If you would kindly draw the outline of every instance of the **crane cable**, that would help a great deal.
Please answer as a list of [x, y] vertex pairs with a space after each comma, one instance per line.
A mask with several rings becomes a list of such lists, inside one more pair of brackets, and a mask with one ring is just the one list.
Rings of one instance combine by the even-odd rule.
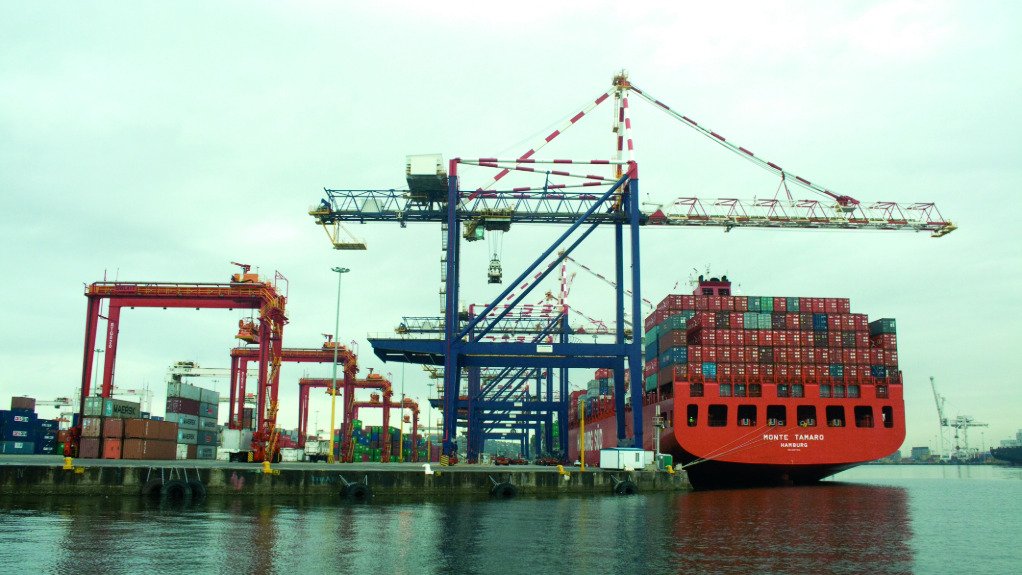
[[843, 206], [857, 206], [860, 202], [848, 196], [840, 195], [826, 188], [785, 170], [780, 166], [772, 162], [758, 157], [748, 149], [728, 141], [725, 137], [699, 124], [686, 116], [682, 115], [644, 91], [632, 85], [631, 89], [642, 97], [674, 118], [681, 121], [686, 125], [696, 130], [709, 139], [766, 170], [780, 176], [786, 180], [790, 179], [795, 183], [810, 191], [824, 195], [836, 201]]

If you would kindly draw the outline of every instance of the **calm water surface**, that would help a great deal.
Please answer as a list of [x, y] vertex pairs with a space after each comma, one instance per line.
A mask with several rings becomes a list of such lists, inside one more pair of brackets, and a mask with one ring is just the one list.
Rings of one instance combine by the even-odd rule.
[[0, 499], [0, 573], [306, 573], [385, 574], [454, 573], [757, 573], [786, 574], [1017, 573], [1022, 562], [1022, 468], [929, 466], [868, 466], [850, 470], [817, 487], [741, 490], [615, 498], [521, 499], [509, 501], [456, 501], [436, 503], [350, 505], [329, 501], [289, 501], [260, 502], [214, 499], [188, 509], [167, 508], [131, 499]]

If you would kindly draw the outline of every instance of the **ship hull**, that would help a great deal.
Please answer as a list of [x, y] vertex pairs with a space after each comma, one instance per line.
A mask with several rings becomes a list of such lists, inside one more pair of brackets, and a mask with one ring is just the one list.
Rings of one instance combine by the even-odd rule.
[[[811, 484], [857, 465], [885, 457], [896, 451], [904, 439], [903, 406], [900, 387], [886, 390], [883, 398], [854, 398], [847, 401], [850, 413], [854, 406], [872, 405], [876, 414], [885, 406], [890, 408], [890, 419], [876, 424], [851, 421], [842, 426], [765, 425], [708, 427], [701, 425], [689, 426], [686, 416], [690, 407], [704, 408], [711, 404], [759, 405], [761, 418], [765, 414], [767, 405], [779, 404], [779, 399], [718, 397], [712, 389], [705, 396], [687, 397], [688, 383], [678, 382], [674, 385], [681, 396], [648, 403], [643, 408], [643, 448], [672, 455], [676, 467], [684, 469], [693, 487], [700, 490], [724, 488], [798, 485]], [[620, 436], [633, 438], [631, 410], [625, 411], [625, 434], [617, 434], [617, 417], [612, 411], [612, 403], [607, 400], [597, 417], [584, 423], [586, 465], [599, 466], [599, 450], [618, 446]], [[790, 411], [815, 404], [821, 414], [827, 406], [841, 402], [796, 398], [791, 400]], [[579, 461], [579, 425], [569, 426], [569, 457]], [[653, 421], [658, 409], [667, 426], [659, 431], [659, 446], [655, 446]]]

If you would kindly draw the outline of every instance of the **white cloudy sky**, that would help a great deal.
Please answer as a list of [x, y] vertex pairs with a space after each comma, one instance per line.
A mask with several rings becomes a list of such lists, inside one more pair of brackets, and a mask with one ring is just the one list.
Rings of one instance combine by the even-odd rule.
[[[1021, 427], [1022, 387], [1019, 377], [1020, 263], [1018, 217], [1022, 40], [1016, 34], [1022, 11], [1014, 2], [800, 2], [518, 3], [511, 10], [478, 3], [367, 2], [354, 7], [329, 2], [5, 3], [0, 10], [0, 178], [4, 332], [0, 343], [0, 406], [17, 393], [46, 398], [73, 393], [80, 382], [85, 284], [108, 276], [127, 280], [214, 281], [227, 279], [233, 259], [290, 278], [288, 346], [315, 346], [334, 325], [334, 265], [350, 266], [343, 293], [342, 340], [359, 340], [364, 364], [401, 377], [400, 365], [384, 366], [368, 353], [367, 333], [390, 331], [403, 315], [437, 314], [439, 226], [366, 225], [353, 230], [371, 246], [367, 252], [334, 252], [306, 213], [324, 188], [402, 187], [405, 154], [434, 152], [465, 157], [520, 153], [554, 124], [606, 89], [614, 72], [626, 67], [636, 85], [742, 145], [812, 180], [863, 200], [934, 201], [961, 229], [940, 241], [914, 234], [742, 231], [644, 230], [644, 295], [658, 300], [698, 266], [728, 272], [748, 295], [850, 296], [854, 311], [897, 318], [909, 423], [908, 445], [934, 444], [938, 428], [928, 376], [937, 376], [951, 415], [968, 414], [991, 425], [973, 433], [974, 444], [1004, 439]], [[639, 101], [632, 102], [643, 199], [665, 203], [680, 195], [752, 197], [773, 194], [777, 182]], [[239, 311], [133, 310], [123, 316], [117, 383], [161, 387], [167, 365], [182, 358], [225, 368]], [[610, 154], [610, 106], [551, 146], [549, 156]], [[506, 236], [503, 256], [507, 275], [530, 262], [554, 229], [520, 226]], [[467, 300], [481, 302], [497, 293], [484, 283], [486, 248], [471, 244], [463, 270]], [[609, 316], [612, 293], [605, 285], [579, 274], [572, 298], [588, 314]], [[600, 232], [578, 254], [580, 261], [609, 274], [610, 234]], [[409, 395], [424, 397], [426, 378], [413, 366], [404, 374]], [[297, 392], [285, 382], [281, 420], [293, 426]], [[328, 373], [326, 366], [287, 366], [283, 380]], [[326, 401], [313, 405], [325, 427]]]

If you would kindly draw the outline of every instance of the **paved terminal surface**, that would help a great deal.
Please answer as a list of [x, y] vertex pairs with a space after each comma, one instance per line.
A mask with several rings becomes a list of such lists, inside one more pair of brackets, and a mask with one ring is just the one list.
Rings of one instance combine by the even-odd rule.
[[143, 461], [98, 459], [74, 459], [72, 469], [64, 469], [64, 457], [39, 455], [0, 455], [0, 493], [44, 495], [138, 495], [175, 480], [199, 481], [210, 495], [257, 496], [345, 495], [356, 489], [349, 486], [358, 483], [368, 486], [374, 497], [421, 498], [460, 496], [591, 494], [612, 494], [626, 481], [636, 491], [688, 490], [690, 486], [684, 473], [671, 474], [654, 470], [623, 471], [588, 468], [582, 473], [578, 467], [565, 467], [562, 475], [556, 467], [530, 465], [508, 466], [458, 464], [445, 468], [434, 462], [427, 469], [424, 463], [282, 463], [271, 465], [271, 473], [265, 473], [261, 464], [206, 460]]

